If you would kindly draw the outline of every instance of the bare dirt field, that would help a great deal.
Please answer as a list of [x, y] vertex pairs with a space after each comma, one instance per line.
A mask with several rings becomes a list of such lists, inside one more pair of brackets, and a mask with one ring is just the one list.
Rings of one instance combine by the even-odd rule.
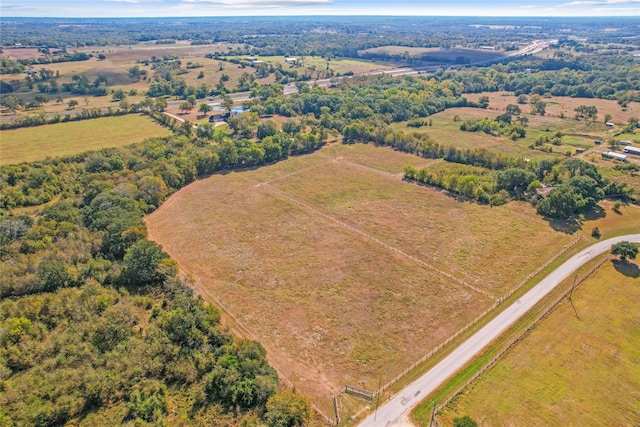
[[[268, 350], [271, 363], [302, 392], [331, 415], [331, 394], [348, 384], [375, 389], [380, 372], [387, 381], [455, 332], [492, 303], [492, 298], [501, 294], [554, 255], [575, 237], [556, 231], [534, 216], [533, 209], [524, 204], [495, 208], [457, 201], [441, 192], [404, 182], [396, 174], [407, 164], [430, 164], [425, 160], [383, 148], [361, 145], [347, 146], [331, 145], [312, 155], [298, 157], [256, 170], [218, 175], [196, 182], [175, 194], [147, 219], [149, 235], [179, 262], [182, 272], [193, 276], [195, 289], [207, 300], [222, 306], [229, 314], [225, 317], [236, 333], [259, 339]], [[517, 241], [528, 241], [526, 248]]]

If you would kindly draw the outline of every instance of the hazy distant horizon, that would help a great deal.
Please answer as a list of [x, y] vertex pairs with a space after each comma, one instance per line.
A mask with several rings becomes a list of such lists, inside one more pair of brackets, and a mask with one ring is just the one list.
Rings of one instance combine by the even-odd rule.
[[77, 0], [3, 0], [0, 6], [0, 13], [3, 18], [13, 17], [36, 18], [109, 18], [146, 17], [150, 18], [167, 17], [235, 17], [262, 16], [414, 16], [505, 17], [530, 17], [534, 18], [557, 17], [640, 17], [640, 0], [533, 0], [529, 1], [489, 0], [483, 2], [463, 0], [435, 1], [405, 0], [388, 1], [374, 0], [367, 1], [363, 0], [94, 0], [90, 2]]

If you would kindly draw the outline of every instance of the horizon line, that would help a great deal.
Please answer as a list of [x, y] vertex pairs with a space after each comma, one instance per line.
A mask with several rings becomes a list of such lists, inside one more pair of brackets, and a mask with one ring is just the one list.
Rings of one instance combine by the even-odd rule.
[[622, 18], [640, 21], [640, 16], [629, 16], [628, 14], [614, 15], [476, 15], [450, 15], [446, 14], [440, 15], [414, 15], [405, 15], [401, 14], [395, 15], [370, 13], [372, 14], [297, 14], [267, 15], [263, 14], [249, 15], [186, 15], [164, 16], [42, 16], [6, 15], [0, 16], [0, 21], [8, 18], [31, 19], [168, 19], [191, 18], [298, 18], [302, 17], [306, 18], [321, 17], [331, 18], [336, 17], [376, 17], [399, 18], [475, 18], [481, 19], [486, 18], [514, 19], [553, 19], [558, 18], [567, 19], [599, 19]]

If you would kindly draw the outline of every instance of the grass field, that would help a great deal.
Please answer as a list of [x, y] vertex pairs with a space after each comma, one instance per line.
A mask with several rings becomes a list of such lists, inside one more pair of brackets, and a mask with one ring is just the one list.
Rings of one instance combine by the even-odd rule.
[[[636, 102], [630, 102], [627, 108], [623, 108], [614, 100], [610, 100], [591, 98], [551, 97], [540, 99], [547, 103], [546, 111], [547, 115], [559, 116], [562, 111], [568, 119], [572, 119], [575, 114], [574, 109], [581, 105], [594, 106], [598, 109], [597, 124], [604, 125], [604, 115], [608, 113], [612, 115], [612, 121], [619, 124], [626, 124], [629, 118], [633, 117], [640, 118], [640, 103]], [[501, 111], [505, 110], [508, 104], [517, 104], [517, 98], [513, 93], [503, 92], [483, 92], [485, 93], [467, 94], [463, 95], [473, 101], [477, 101], [481, 96], [489, 96], [489, 108]], [[530, 104], [518, 105], [527, 114], [530, 110]], [[576, 120], [565, 120], [568, 122]], [[603, 126], [596, 129], [601, 130]]]
[[[498, 297], [576, 237], [552, 229], [526, 204], [511, 204], [496, 208], [458, 201], [442, 192], [404, 182], [397, 175], [406, 164], [435, 165], [439, 163], [368, 145], [331, 145], [314, 153], [255, 170], [218, 175], [194, 183], [174, 195], [147, 219], [150, 236], [178, 261], [183, 273], [193, 276], [195, 289], [208, 301], [224, 305], [232, 329], [260, 340], [269, 352], [271, 362], [302, 392], [330, 414], [332, 394], [348, 384], [374, 389], [381, 371], [383, 382], [393, 377], [489, 306], [493, 300], [467, 287], [461, 280]], [[250, 332], [238, 327], [233, 318], [239, 320]], [[513, 244], [525, 240], [527, 245]]]
[[[558, 154], [552, 154], [528, 148], [535, 140], [542, 130], [548, 128], [553, 120], [560, 121], [560, 119], [544, 118], [540, 121], [534, 116], [529, 117], [530, 121], [525, 138], [513, 141], [503, 136], [494, 136], [479, 132], [467, 132], [459, 130], [463, 121], [481, 119], [487, 117], [494, 118], [501, 113], [495, 111], [466, 107], [464, 108], [452, 108], [428, 117], [433, 126], [424, 126], [417, 129], [409, 127], [404, 123], [393, 124], [392, 127], [409, 133], [415, 132], [428, 134], [431, 139], [441, 144], [453, 146], [460, 149], [469, 149], [482, 148], [492, 151], [498, 151], [503, 154], [516, 157], [522, 157], [534, 159], [558, 157]], [[564, 151], [563, 147], [554, 147], [555, 151]], [[459, 116], [460, 121], [454, 121], [455, 116]]]
[[573, 294], [573, 300], [579, 320], [567, 299], [498, 363], [460, 395], [439, 417], [444, 426], [450, 425], [455, 416], [467, 414], [484, 426], [597, 425], [639, 425], [640, 419], [640, 319], [637, 313], [637, 302], [640, 297], [640, 272], [637, 263], [625, 265], [618, 262], [609, 262], [580, 286]]
[[442, 58], [444, 62], [454, 62], [458, 58], [462, 57], [472, 63], [481, 61], [485, 61], [500, 58], [504, 56], [503, 52], [497, 51], [475, 49], [457, 48], [446, 49], [444, 48], [427, 48], [417, 47], [395, 46], [380, 46], [382, 47], [371, 48], [359, 51], [360, 55], [368, 53], [377, 53], [393, 55], [399, 55], [406, 54], [411, 57], [430, 56], [436, 58]]
[[0, 130], [0, 165], [42, 160], [48, 157], [55, 157], [75, 154], [107, 147], [119, 147], [142, 141], [146, 138], [169, 135], [171, 131], [162, 127], [143, 115], [129, 115], [117, 117], [109, 117], [10, 130]]

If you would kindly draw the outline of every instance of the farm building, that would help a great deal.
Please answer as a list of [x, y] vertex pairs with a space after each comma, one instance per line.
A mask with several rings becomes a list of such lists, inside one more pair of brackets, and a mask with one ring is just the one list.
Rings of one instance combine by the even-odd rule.
[[291, 57], [285, 57], [285, 62], [288, 63], [297, 63], [297, 58]]
[[265, 62], [261, 60], [254, 60], [250, 62], [253, 64], [251, 65], [255, 65], [262, 64]]
[[603, 158], [608, 158], [625, 162], [627, 161], [627, 157], [626, 155], [613, 152], [603, 152], [602, 155]]
[[598, 145], [600, 145], [602, 142], [602, 140], [595, 140], [594, 143]]
[[245, 60], [249, 61], [253, 61], [257, 60], [257, 58], [252, 56], [249, 56], [245, 57]]
[[238, 111], [232, 111], [230, 112], [223, 112], [214, 114], [210, 116], [209, 117], [209, 122], [225, 122], [230, 118], [236, 117], [238, 115]]
[[615, 124], [612, 122], [606, 122], [605, 124], [606, 126], [613, 127]]
[[640, 155], [640, 148], [637, 147], [627, 146], [623, 148], [624, 152], [629, 154]]
[[631, 145], [631, 141], [625, 140], [621, 141], [620, 140], [620, 144], [624, 146], [628, 146]]

